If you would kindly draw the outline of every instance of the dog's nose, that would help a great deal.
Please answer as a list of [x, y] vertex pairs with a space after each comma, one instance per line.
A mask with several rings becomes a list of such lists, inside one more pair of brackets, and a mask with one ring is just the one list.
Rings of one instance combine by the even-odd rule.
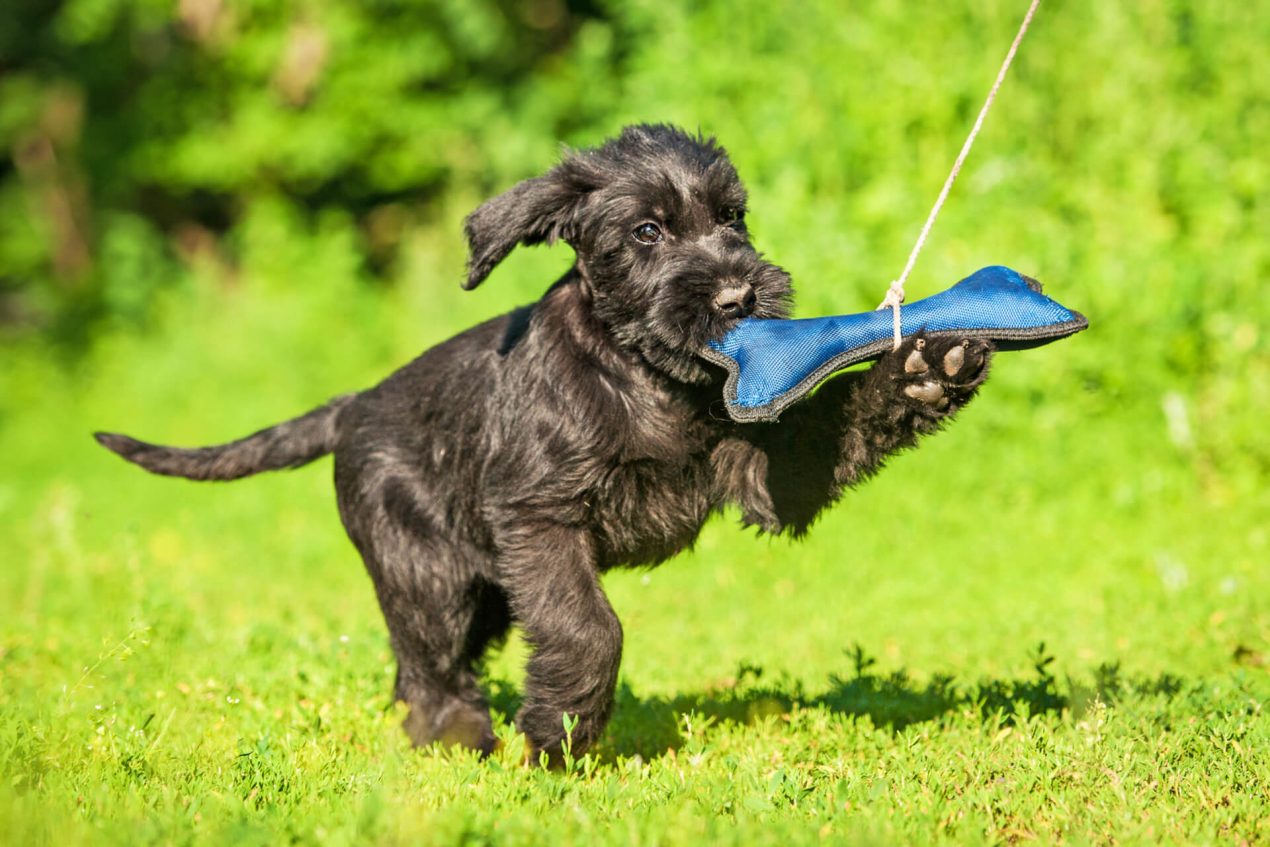
[[724, 316], [728, 318], [743, 318], [752, 313], [757, 303], [757, 299], [753, 286], [747, 283], [729, 283], [717, 292], [713, 300], [715, 308]]

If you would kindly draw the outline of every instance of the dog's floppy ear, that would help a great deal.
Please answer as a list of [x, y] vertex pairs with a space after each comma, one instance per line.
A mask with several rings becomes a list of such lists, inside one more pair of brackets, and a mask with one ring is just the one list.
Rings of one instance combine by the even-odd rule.
[[594, 186], [594, 182], [586, 178], [586, 169], [577, 157], [567, 160], [543, 176], [524, 181], [480, 206], [465, 219], [465, 230], [470, 252], [464, 289], [471, 290], [480, 284], [498, 263], [508, 255], [517, 244], [532, 245], [561, 239], [572, 243], [576, 236], [576, 213], [581, 202]]

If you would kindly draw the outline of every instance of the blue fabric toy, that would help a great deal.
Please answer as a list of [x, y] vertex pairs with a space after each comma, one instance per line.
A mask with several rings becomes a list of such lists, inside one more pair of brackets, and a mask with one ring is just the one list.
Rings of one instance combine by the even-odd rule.
[[[850, 365], [880, 356], [893, 347], [892, 311], [888, 307], [874, 312], [797, 320], [745, 319], [719, 340], [711, 342], [701, 355], [729, 371], [723, 397], [729, 417], [740, 422], [775, 420], [785, 408], [802, 398], [830, 375]], [[929, 336], [952, 335], [992, 339], [1002, 350], [1038, 346], [1087, 328], [1087, 318], [1043, 295], [1039, 283], [1003, 266], [989, 266], [978, 271], [942, 293], [900, 307], [903, 337], [924, 333]]]

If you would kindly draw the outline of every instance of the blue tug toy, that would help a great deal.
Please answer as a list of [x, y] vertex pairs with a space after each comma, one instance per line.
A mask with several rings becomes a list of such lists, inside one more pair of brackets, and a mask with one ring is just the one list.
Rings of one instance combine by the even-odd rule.
[[[728, 416], [739, 422], [771, 421], [834, 373], [853, 364], [881, 356], [894, 345], [892, 311], [888, 308], [864, 313], [804, 319], [746, 319], [701, 352], [703, 357], [729, 371], [723, 395]], [[1038, 346], [1076, 333], [1088, 327], [1087, 318], [1044, 295], [1038, 282], [1004, 266], [990, 266], [980, 270], [939, 294], [899, 307], [903, 338], [922, 332], [929, 336], [952, 335], [990, 339], [1001, 349], [1020, 349]]]

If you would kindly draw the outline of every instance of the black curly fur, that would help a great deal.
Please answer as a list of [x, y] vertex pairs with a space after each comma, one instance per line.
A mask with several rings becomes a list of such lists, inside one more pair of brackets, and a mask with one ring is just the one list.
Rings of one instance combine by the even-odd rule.
[[[578, 716], [572, 747], [578, 753], [594, 741], [610, 716], [622, 645], [622, 629], [600, 586], [600, 574], [613, 567], [657, 564], [691, 545], [708, 516], [730, 503], [739, 505], [746, 525], [799, 537], [841, 492], [877, 471], [886, 457], [935, 429], [971, 397], [986, 374], [992, 348], [984, 342], [913, 338], [867, 371], [840, 374], [776, 423], [736, 424], [716, 414], [724, 374], [696, 353], [742, 316], [785, 317], [791, 300], [789, 276], [753, 250], [744, 224], [745, 192], [722, 147], [668, 126], [636, 126], [598, 148], [569, 154], [555, 169], [483, 204], [465, 222], [471, 257], [466, 287], [475, 287], [517, 245], [563, 239], [574, 247], [578, 260], [538, 303], [491, 320], [431, 349], [372, 389], [224, 447], [175, 450], [102, 434], [101, 443], [152, 471], [201, 479], [229, 479], [263, 470], [295, 466], [333, 450], [340, 515], [373, 580], [398, 660], [396, 696], [411, 706], [405, 728], [417, 744], [441, 740], [491, 750], [495, 740], [475, 668], [484, 651], [516, 622], [532, 644], [524, 703], [516, 721], [535, 748], [559, 756], [565, 712]], [[642, 244], [633, 233], [646, 222], [660, 228], [661, 242]]]

